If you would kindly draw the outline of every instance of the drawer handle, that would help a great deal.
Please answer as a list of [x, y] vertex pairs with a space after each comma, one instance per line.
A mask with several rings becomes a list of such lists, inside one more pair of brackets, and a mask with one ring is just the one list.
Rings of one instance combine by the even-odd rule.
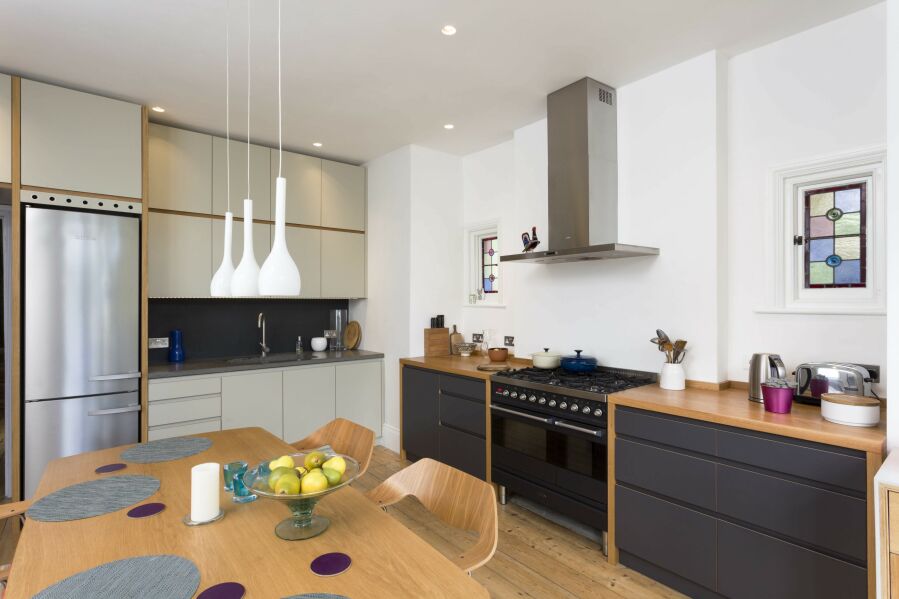
[[585, 433], [593, 435], [599, 437], [603, 437], [603, 431], [569, 424], [563, 421], [556, 420], [554, 425], [561, 427]]
[[88, 412], [88, 416], [99, 416], [117, 414], [127, 413], [132, 412], [137, 412], [141, 409], [139, 405], [133, 405], [131, 406], [99, 410], [93, 410]]
[[525, 418], [542, 422], [547, 424], [552, 423], [552, 419], [548, 418], [540, 417], [525, 413], [515, 410], [508, 409], [491, 404], [491, 409], [502, 412]]
[[132, 379], [136, 379], [141, 377], [141, 372], [135, 372], [133, 373], [125, 373], [105, 375], [100, 375], [92, 377], [89, 380], [93, 382], [106, 381], [119, 380]]

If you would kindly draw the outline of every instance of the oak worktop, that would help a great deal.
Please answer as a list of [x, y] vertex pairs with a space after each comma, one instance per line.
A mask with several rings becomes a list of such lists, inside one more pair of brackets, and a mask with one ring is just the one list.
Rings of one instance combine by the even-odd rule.
[[875, 427], [852, 427], [828, 422], [820, 415], [820, 407], [794, 403], [790, 414], [778, 414], [766, 412], [762, 404], [747, 400], [748, 391], [744, 389], [706, 390], [689, 388], [682, 391], [670, 391], [661, 389], [658, 385], [649, 385], [616, 393], [609, 396], [609, 404], [630, 407], [804, 440], [880, 454], [884, 452], [886, 433], [884, 412], [879, 425]]
[[[476, 369], [479, 365], [492, 363], [485, 355], [474, 355], [469, 357], [455, 356], [435, 356], [404, 358], [400, 359], [400, 364], [431, 370], [475, 378], [488, 381], [493, 373]], [[511, 358], [509, 363], [512, 368], [522, 368], [530, 365], [530, 360]]]

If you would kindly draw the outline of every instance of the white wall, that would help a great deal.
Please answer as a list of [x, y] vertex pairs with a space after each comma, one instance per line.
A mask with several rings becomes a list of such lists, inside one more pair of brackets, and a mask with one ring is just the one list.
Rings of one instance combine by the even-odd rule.
[[407, 146], [367, 163], [367, 284], [368, 299], [350, 302], [350, 317], [360, 322], [363, 331], [361, 348], [385, 353], [385, 392], [383, 443], [392, 449], [399, 451], [399, 383], [398, 359], [411, 355], [409, 345], [409, 310], [411, 293], [409, 251], [409, 232], [411, 220], [411, 148]]
[[780, 352], [789, 369], [802, 362], [825, 360], [885, 364], [886, 334], [884, 316], [830, 316], [761, 314], [754, 311], [764, 305], [768, 290], [759, 282], [765, 279], [766, 223], [770, 218], [763, 207], [770, 190], [769, 173], [779, 166], [886, 143], [886, 67], [885, 4], [881, 4], [733, 58], [728, 72], [729, 92], [728, 126], [729, 144], [729, 348], [728, 379], [746, 381], [749, 356], [754, 352]]
[[[715, 226], [717, 215], [717, 55], [711, 52], [618, 90], [620, 237], [623, 242], [661, 247], [660, 257], [550, 265], [507, 264], [502, 267], [507, 308], [502, 333], [516, 335], [516, 354], [524, 355], [548, 346], [568, 353], [577, 348], [597, 357], [602, 364], [657, 371], [662, 360], [648, 341], [658, 327], [689, 340], [691, 350], [685, 363], [691, 379], [718, 380], [717, 270]], [[488, 212], [500, 215], [503, 252], [520, 252], [519, 234], [534, 225], [545, 234], [547, 219], [547, 159], [546, 120], [516, 130], [513, 141], [465, 158], [465, 223], [477, 222], [484, 211], [476, 200], [486, 194], [473, 188], [495, 164], [502, 167], [502, 174], [488, 184], [506, 180], [511, 159], [514, 193], [491, 193], [506, 200], [486, 206]], [[466, 333], [476, 328], [470, 313], [480, 309], [467, 309], [465, 324]]]
[[[887, 37], [890, 41], [887, 52], [887, 140], [888, 146], [886, 179], [894, 184], [887, 184], [887, 229], [893, 233], [888, 239], [888, 292], [887, 296], [888, 314], [886, 333], [888, 341], [886, 363], [890, 378], [895, 378], [899, 372], [899, 232], [899, 183], [899, 142], [899, 42], [899, 0], [889, 0], [887, 11]], [[888, 409], [887, 435], [888, 447], [890, 451], [899, 445], [899, 409]]]

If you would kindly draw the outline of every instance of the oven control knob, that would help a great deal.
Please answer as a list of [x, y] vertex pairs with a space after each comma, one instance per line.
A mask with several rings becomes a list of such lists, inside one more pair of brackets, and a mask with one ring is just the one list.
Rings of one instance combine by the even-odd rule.
[[559, 404], [559, 408], [563, 410], [567, 409], [568, 405], [566, 401], [565, 403], [564, 401]]
[[593, 415], [597, 417], [601, 417], [603, 413], [601, 409], [598, 408], [593, 411]]
[[556, 400], [549, 400], [548, 404], [550, 408], [551, 407], [556, 407], [557, 403]]
[[504, 391], [503, 392], [503, 396], [509, 396], [510, 394], [511, 393], [507, 390], [506, 390]]
[[547, 403], [547, 401], [545, 397], [541, 397], [540, 399], [539, 397], [538, 403], [541, 405], [543, 405]]
[[530, 395], [528, 398], [529, 401], [532, 402], [536, 402], [537, 399], [535, 395]]
[[518, 393], [514, 391], [510, 393], [512, 398], [516, 398], [518, 397]]
[[591, 412], [591, 408], [588, 406], [586, 406], [582, 408], [582, 413], [586, 414], [590, 414]]
[[576, 412], [580, 409], [579, 408], [577, 404], [572, 404], [571, 409], [572, 412]]

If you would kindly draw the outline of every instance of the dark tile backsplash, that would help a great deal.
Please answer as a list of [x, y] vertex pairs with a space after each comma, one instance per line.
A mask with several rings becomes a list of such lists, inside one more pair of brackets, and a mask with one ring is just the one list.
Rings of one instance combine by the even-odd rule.
[[[302, 335], [307, 351], [311, 337], [323, 335], [323, 331], [328, 328], [331, 309], [348, 307], [348, 300], [196, 299], [149, 299], [149, 337], [168, 337], [170, 330], [182, 329], [186, 360], [256, 354], [259, 350], [260, 332], [257, 328], [257, 316], [259, 312], [265, 313], [267, 343], [273, 352], [294, 352], [297, 336]], [[167, 362], [167, 349], [150, 349], [149, 363]]]

